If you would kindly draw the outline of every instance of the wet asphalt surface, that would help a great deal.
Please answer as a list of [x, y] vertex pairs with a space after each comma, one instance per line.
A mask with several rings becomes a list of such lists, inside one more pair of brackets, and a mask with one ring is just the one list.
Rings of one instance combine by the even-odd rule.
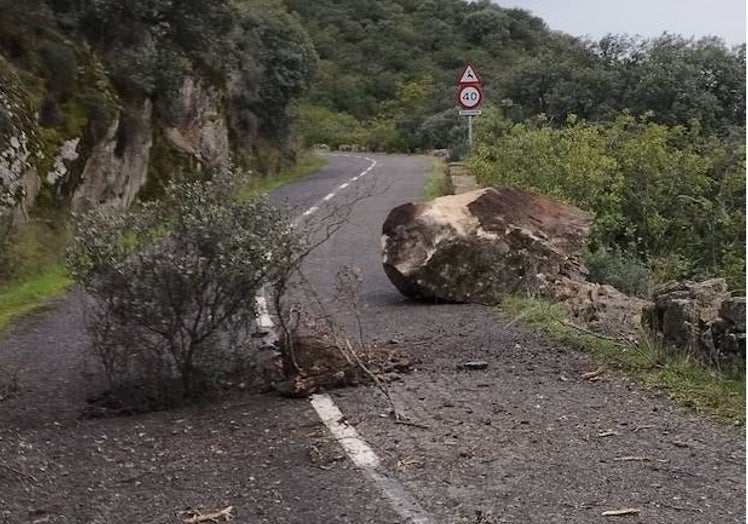
[[[371, 162], [355, 156], [328, 156], [329, 164], [322, 172], [279, 189], [270, 198], [303, 211], [335, 191], [329, 205], [368, 195], [355, 204], [349, 222], [308, 259], [303, 270], [329, 308], [346, 321], [351, 312], [334, 297], [335, 274], [342, 266], [358, 267], [363, 277], [359, 303], [366, 339], [382, 345], [409, 349], [416, 368], [389, 385], [398, 410], [424, 427], [397, 425], [387, 416], [388, 403], [375, 388], [359, 387], [332, 392], [335, 402], [390, 470], [438, 522], [482, 524], [579, 522], [686, 523], [745, 523], [745, 429], [715, 423], [623, 378], [582, 379], [580, 374], [598, 367], [588, 356], [559, 347], [492, 308], [470, 305], [440, 305], [411, 302], [400, 296], [381, 270], [380, 226], [392, 206], [421, 198], [430, 160], [422, 157], [371, 155], [378, 163], [368, 175], [342, 190], [339, 186], [368, 167]], [[94, 365], [87, 357], [78, 297], [73, 293], [15, 324], [0, 341], [0, 368], [19, 370], [20, 394], [0, 404], [0, 523], [180, 523], [177, 512], [190, 508], [213, 510], [234, 505], [237, 523], [396, 523], [400, 521], [376, 488], [353, 467], [305, 400], [290, 400], [271, 395], [237, 394], [216, 404], [129, 417], [83, 420], [77, 416], [86, 397], [102, 385]], [[464, 371], [458, 364], [478, 359], [488, 362], [486, 370]], [[635, 507], [637, 515], [603, 518], [603, 511]]]

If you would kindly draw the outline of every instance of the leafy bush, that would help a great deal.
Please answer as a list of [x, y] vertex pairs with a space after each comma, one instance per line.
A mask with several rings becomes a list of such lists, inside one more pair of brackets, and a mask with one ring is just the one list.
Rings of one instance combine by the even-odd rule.
[[579, 122], [572, 115], [564, 128], [554, 128], [541, 120], [532, 125], [519, 124], [500, 137], [480, 131], [469, 165], [483, 185], [506, 185], [527, 188], [567, 201], [594, 213], [596, 218], [591, 250], [596, 253], [601, 247], [614, 254], [626, 250], [651, 267], [657, 278], [723, 276], [737, 289], [744, 281], [739, 269], [745, 265], [745, 148], [743, 144], [704, 134], [698, 125], [671, 127], [622, 114], [611, 125]]
[[584, 251], [582, 260], [589, 271], [589, 280], [600, 283], [608, 284], [625, 293], [643, 298], [650, 298], [655, 283], [652, 271], [639, 257], [624, 252], [617, 248], [613, 249], [600, 248], [596, 252]]
[[349, 144], [364, 145], [364, 131], [360, 123], [351, 115], [344, 113], [337, 113], [324, 107], [306, 104], [300, 107], [298, 113], [298, 130], [305, 146], [309, 147], [319, 144], [326, 144], [334, 148], [342, 144]]
[[8, 228], [7, 239], [5, 249], [5, 269], [7, 278], [22, 281], [37, 276], [62, 262], [64, 250], [70, 238], [70, 231], [67, 223], [57, 217], [53, 220], [48, 220], [37, 217], [25, 222], [20, 223]]
[[367, 147], [373, 151], [394, 152], [407, 150], [405, 139], [402, 134], [397, 128], [396, 122], [391, 119], [377, 119], [369, 124], [367, 139]]
[[194, 400], [214, 386], [217, 380], [235, 368], [235, 358], [241, 357], [242, 344], [256, 315], [256, 294], [273, 275], [278, 260], [295, 247], [295, 235], [283, 213], [261, 198], [242, 203], [231, 200], [236, 188], [235, 178], [224, 172], [208, 180], [197, 180], [168, 186], [162, 200], [145, 203], [123, 212], [94, 211], [80, 218], [77, 224], [74, 244], [68, 260], [74, 276], [92, 298], [88, 326], [97, 353], [114, 388], [133, 384], [145, 385], [163, 403]]

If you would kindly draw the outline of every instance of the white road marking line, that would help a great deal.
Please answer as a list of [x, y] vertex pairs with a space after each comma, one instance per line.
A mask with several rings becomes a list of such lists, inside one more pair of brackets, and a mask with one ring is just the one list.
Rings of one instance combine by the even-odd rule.
[[257, 294], [256, 301], [258, 314], [258, 318], [257, 322], [258, 326], [264, 329], [271, 329], [275, 326], [269, 314], [267, 304], [267, 300], [263, 293]]
[[[307, 217], [317, 212], [322, 203], [329, 201], [336, 196], [336, 192], [331, 192], [324, 197], [316, 204], [302, 213], [300, 217]], [[344, 189], [350, 185], [350, 183], [355, 182], [366, 174], [377, 165], [377, 161], [368, 157], [363, 158], [371, 163], [367, 169], [356, 176], [351, 178], [345, 183], [339, 186], [340, 189]], [[294, 225], [298, 225], [300, 219], [294, 221]], [[337, 155], [340, 156], [353, 156], [351, 155]]]
[[[435, 524], [434, 520], [406, 490], [402, 484], [383, 469], [379, 458], [370, 446], [360, 437], [355, 429], [345, 422], [341, 412], [328, 395], [313, 395], [310, 399], [311, 404], [322, 421], [356, 466], [365, 473], [389, 500], [391, 507], [409, 524]], [[266, 297], [261, 293], [256, 298], [258, 310], [258, 325], [265, 329], [274, 329], [274, 323], [268, 312]], [[372, 170], [378, 162], [368, 157], [363, 157], [372, 164], [363, 172], [339, 187], [343, 189]], [[309, 216], [318, 211], [319, 207], [315, 205], [306, 210], [296, 222], [300, 222], [301, 218]], [[334, 197], [336, 193], [329, 193], [321, 201], [328, 201]]]
[[302, 213], [302, 216], [309, 216], [313, 214], [320, 209], [316, 206], [313, 206], [311, 207]]
[[324, 394], [317, 394], [310, 397], [310, 402], [322, 421], [343, 448], [353, 463], [371, 479], [390, 501], [392, 507], [407, 523], [420, 524], [434, 524], [434, 520], [406, 490], [398, 480], [383, 471], [380, 459], [367, 443], [361, 439], [356, 430], [346, 422], [341, 412], [328, 395]]

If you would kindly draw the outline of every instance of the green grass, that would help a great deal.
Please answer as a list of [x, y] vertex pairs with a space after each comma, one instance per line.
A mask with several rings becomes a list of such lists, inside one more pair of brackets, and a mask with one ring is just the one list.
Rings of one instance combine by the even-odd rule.
[[63, 265], [57, 265], [45, 271], [34, 277], [0, 286], [0, 333], [12, 319], [29, 312], [42, 305], [45, 299], [62, 294], [72, 282]]
[[627, 344], [588, 334], [569, 326], [569, 317], [560, 305], [533, 297], [516, 295], [505, 298], [501, 307], [520, 321], [540, 329], [553, 339], [565, 346], [591, 353], [600, 363], [609, 369], [635, 377], [646, 387], [660, 389], [676, 402], [724, 422], [746, 424], [745, 374], [732, 374], [711, 369], [693, 357], [669, 351], [655, 342], [643, 331], [638, 337], [637, 344]]
[[254, 181], [243, 188], [239, 195], [239, 200], [245, 200], [261, 194], [270, 192], [286, 184], [323, 169], [327, 165], [327, 161], [323, 158], [312, 153], [309, 153], [301, 158], [293, 167], [278, 174]]
[[440, 159], [434, 159], [424, 190], [424, 196], [425, 200], [430, 201], [442, 196], [448, 195], [452, 193], [452, 188], [450, 180], [446, 173], [446, 164]]

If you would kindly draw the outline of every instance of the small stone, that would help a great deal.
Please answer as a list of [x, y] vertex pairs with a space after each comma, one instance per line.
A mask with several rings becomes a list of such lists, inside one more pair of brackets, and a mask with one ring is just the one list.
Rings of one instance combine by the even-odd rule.
[[10, 144], [12, 148], [16, 149], [20, 148], [20, 144], [21, 145], [17, 137], [14, 136], [10, 138]]
[[472, 361], [465, 362], [459, 365], [460, 368], [470, 370], [485, 370], [488, 366], [488, 362], [480, 360]]

